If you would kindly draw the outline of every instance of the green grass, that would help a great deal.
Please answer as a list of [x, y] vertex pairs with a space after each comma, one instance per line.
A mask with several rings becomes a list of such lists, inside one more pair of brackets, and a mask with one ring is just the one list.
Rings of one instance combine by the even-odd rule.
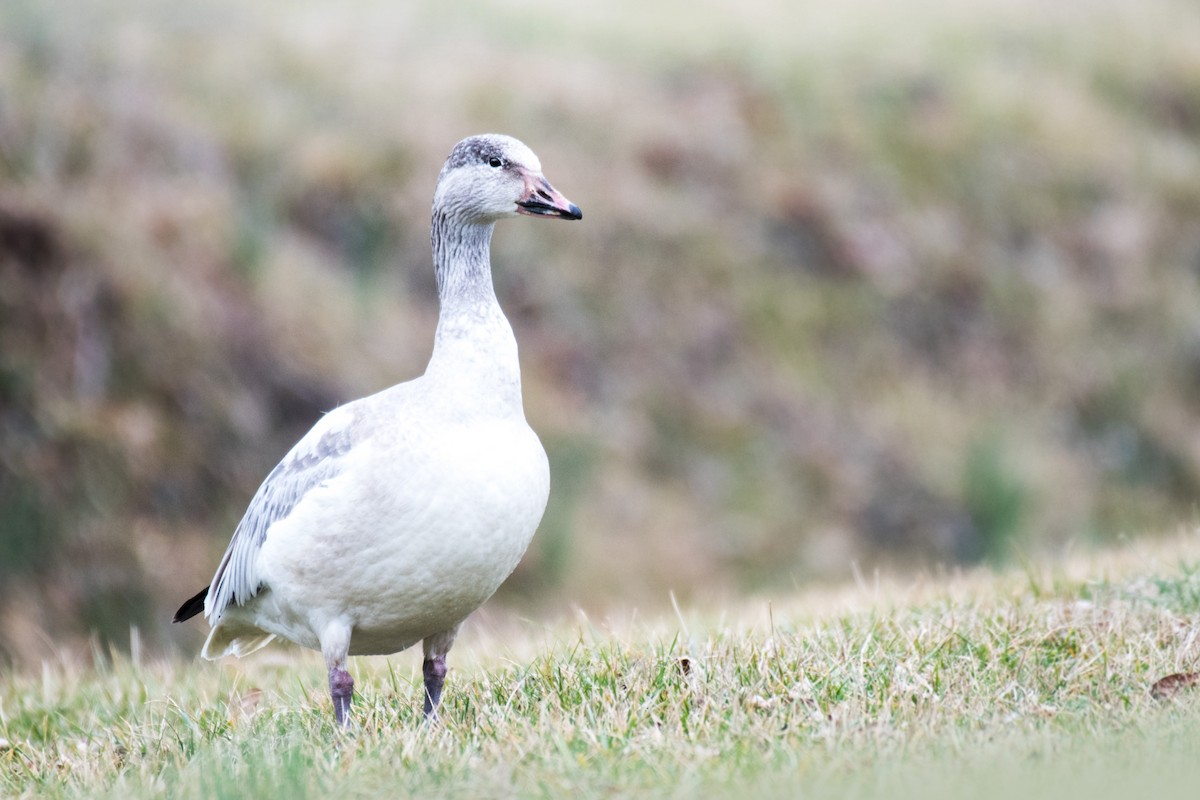
[[1043, 568], [929, 578], [905, 584], [885, 580], [730, 606], [719, 619], [688, 612], [666, 622], [594, 625], [585, 619], [542, 627], [520, 620], [476, 625], [454, 653], [441, 723], [422, 725], [415, 656], [357, 660], [356, 728], [344, 736], [333, 725], [319, 657], [284, 653], [221, 665], [101, 659], [94, 670], [71, 664], [46, 665], [40, 674], [0, 675], [0, 796], [238, 797], [433, 796], [497, 797], [724, 796], [751, 790], [766, 796], [841, 797], [1125, 797], [1135, 791], [1185, 798], [1200, 776], [1200, 690], [1155, 701], [1148, 690], [1162, 676], [1196, 669], [1200, 654], [1195, 617], [1200, 611], [1200, 545], [1194, 536], [1172, 543]]

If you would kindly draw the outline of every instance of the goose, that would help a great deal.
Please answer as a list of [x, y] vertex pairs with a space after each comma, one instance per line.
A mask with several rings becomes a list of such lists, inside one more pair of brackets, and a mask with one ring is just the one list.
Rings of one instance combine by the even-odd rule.
[[493, 290], [489, 248], [496, 221], [520, 215], [579, 220], [583, 213], [545, 179], [537, 156], [519, 139], [488, 133], [458, 141], [441, 169], [433, 198], [431, 240], [440, 309], [432, 355], [422, 376], [341, 406], [323, 416], [266, 477], [240, 521], [209, 585], [181, 605], [173, 620], [180, 623], [202, 612], [212, 627], [200, 653], [206, 659], [248, 655], [279, 637], [323, 653], [337, 725], [348, 726], [355, 681], [347, 670], [347, 656], [392, 654], [423, 643], [424, 718], [436, 717], [446, 674], [446, 657], [464, 620], [496, 591], [520, 561], [542, 517], [548, 497], [550, 479], [547, 455], [524, 416], [516, 340]]

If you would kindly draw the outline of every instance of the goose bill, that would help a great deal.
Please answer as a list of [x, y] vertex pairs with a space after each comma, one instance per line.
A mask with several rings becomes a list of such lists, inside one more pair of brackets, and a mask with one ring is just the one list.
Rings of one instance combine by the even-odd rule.
[[533, 216], [554, 217], [573, 220], [579, 220], [582, 216], [581, 210], [553, 187], [544, 177], [530, 175], [526, 179], [526, 192], [517, 203], [518, 213]]

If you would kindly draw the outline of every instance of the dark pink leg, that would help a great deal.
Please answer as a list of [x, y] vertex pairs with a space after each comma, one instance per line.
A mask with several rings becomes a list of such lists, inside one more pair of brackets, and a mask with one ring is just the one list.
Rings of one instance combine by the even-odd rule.
[[332, 667], [329, 671], [330, 688], [337, 724], [342, 727], [349, 726], [349, 713], [354, 683], [352, 676], [345, 670], [337, 667]]
[[444, 655], [440, 655], [424, 660], [423, 665], [425, 692], [424, 714], [427, 719], [436, 716], [436, 709], [439, 703], [442, 692], [447, 669]]

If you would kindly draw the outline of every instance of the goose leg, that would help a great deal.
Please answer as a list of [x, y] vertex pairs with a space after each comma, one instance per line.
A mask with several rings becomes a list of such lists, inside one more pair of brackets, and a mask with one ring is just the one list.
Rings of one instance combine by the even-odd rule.
[[427, 638], [423, 642], [424, 657], [423, 670], [425, 694], [424, 707], [424, 715], [427, 720], [434, 720], [437, 716], [436, 712], [442, 693], [447, 670], [446, 655], [454, 642], [459, 626], [455, 625], [452, 629]]
[[436, 718], [436, 709], [439, 703], [443, 688], [447, 668], [444, 655], [440, 655], [423, 661], [423, 670], [425, 691], [424, 714], [426, 718]]
[[330, 691], [334, 708], [335, 718], [339, 727], [348, 727], [350, 722], [349, 712], [354, 688], [353, 678], [345, 668], [349, 650], [352, 628], [348, 622], [338, 618], [324, 626], [319, 636], [322, 653], [328, 666]]
[[333, 701], [336, 722], [341, 728], [349, 725], [349, 713], [353, 692], [354, 682], [352, 676], [344, 669], [336, 666], [329, 669], [329, 679], [331, 696]]

